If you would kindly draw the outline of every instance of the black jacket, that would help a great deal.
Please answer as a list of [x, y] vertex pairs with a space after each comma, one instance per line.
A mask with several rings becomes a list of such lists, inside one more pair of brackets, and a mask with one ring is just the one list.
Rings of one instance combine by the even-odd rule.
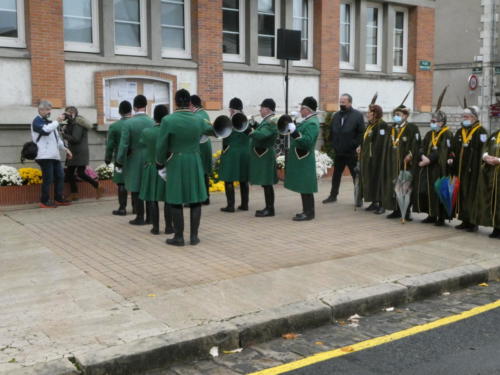
[[362, 113], [352, 108], [344, 112], [339, 110], [333, 117], [330, 126], [331, 133], [330, 134], [332, 145], [336, 155], [350, 155], [354, 154], [356, 149], [361, 143], [364, 130], [364, 119]]

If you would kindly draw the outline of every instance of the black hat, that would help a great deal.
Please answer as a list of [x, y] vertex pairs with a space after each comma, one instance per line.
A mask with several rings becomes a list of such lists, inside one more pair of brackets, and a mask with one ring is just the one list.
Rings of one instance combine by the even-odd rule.
[[260, 105], [261, 107], [265, 107], [270, 109], [270, 110], [274, 112], [276, 108], [276, 104], [274, 100], [269, 98], [265, 99], [264, 99]]
[[304, 98], [301, 104], [303, 106], [304, 106], [308, 107], [311, 111], [315, 112], [317, 109], [317, 101], [311, 96]]
[[194, 94], [196, 95], [191, 95], [191, 104], [196, 107], [199, 108], [202, 106], [201, 98], [198, 95]]
[[145, 108], [147, 105], [147, 100], [145, 96], [141, 94], [140, 94], [136, 96], [135, 97], [133, 103], [134, 108]]
[[232, 109], [242, 111], [243, 109], [243, 104], [241, 100], [239, 98], [235, 97], [236, 98], [232, 98], [229, 103], [229, 108]]
[[177, 107], [183, 108], [187, 108], [189, 105], [191, 101], [191, 97], [189, 92], [185, 89], [181, 89], [176, 92], [175, 97], [175, 102]]
[[154, 116], [153, 116], [156, 123], [160, 123], [163, 117], [164, 117], [169, 114], [169, 111], [166, 105], [162, 104], [158, 105], [157, 105], [154, 110]]
[[119, 103], [119, 114], [123, 116], [124, 115], [131, 113], [132, 109], [132, 106], [130, 102], [126, 100], [123, 101]]

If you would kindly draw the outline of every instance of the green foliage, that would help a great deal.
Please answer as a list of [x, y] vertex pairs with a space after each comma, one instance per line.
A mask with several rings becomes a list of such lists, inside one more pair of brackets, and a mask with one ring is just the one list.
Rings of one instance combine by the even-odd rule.
[[323, 144], [321, 148], [321, 151], [325, 153], [333, 160], [335, 160], [335, 153], [332, 147], [331, 142], [331, 134], [330, 126], [332, 118], [333, 118], [334, 112], [327, 112], [325, 116], [325, 119], [323, 123], [321, 123], [321, 132], [323, 139]]

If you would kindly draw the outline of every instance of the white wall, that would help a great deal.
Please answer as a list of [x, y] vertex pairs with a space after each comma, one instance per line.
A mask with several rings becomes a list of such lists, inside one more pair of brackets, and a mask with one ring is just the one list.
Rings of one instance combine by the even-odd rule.
[[0, 107], [4, 107], [12, 105], [31, 105], [31, 68], [30, 61], [25, 59], [16, 59], [0, 58], [0, 80], [1, 84], [0, 97]]
[[[385, 112], [391, 112], [394, 108], [400, 104], [410, 89], [414, 87], [414, 81], [371, 79], [345, 78], [341, 78], [339, 83], [340, 91], [339, 95], [343, 93], [349, 93], [353, 98], [353, 107], [362, 111], [366, 111], [374, 94], [378, 92], [377, 104], [381, 106]], [[412, 110], [413, 104], [413, 89], [404, 104]]]
[[[224, 81], [223, 88], [223, 104], [224, 108], [228, 107], [230, 99], [234, 97], [238, 97], [243, 101], [245, 113], [250, 114], [258, 114], [258, 108], [263, 99], [268, 98], [273, 98], [277, 104], [277, 112], [284, 112], [285, 108], [285, 90], [284, 75], [280, 74], [253, 73], [239, 72], [231, 72], [225, 71], [223, 76]], [[303, 98], [307, 96], [313, 96], [318, 100], [319, 92], [319, 76], [303, 75], [289, 75], [289, 111], [296, 111]]]

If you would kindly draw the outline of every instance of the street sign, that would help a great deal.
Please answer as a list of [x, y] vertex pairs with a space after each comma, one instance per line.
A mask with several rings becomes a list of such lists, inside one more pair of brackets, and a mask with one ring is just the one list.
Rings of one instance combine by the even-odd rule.
[[498, 103], [490, 105], [490, 117], [500, 117], [500, 103]]
[[472, 70], [472, 74], [482, 74], [482, 67], [473, 67]]
[[432, 64], [431, 61], [425, 60], [420, 60], [419, 63], [419, 70], [426, 71], [430, 71], [431, 69]]
[[474, 74], [473, 74], [469, 76], [468, 81], [468, 85], [470, 90], [475, 90], [477, 87], [479, 82], [478, 77]]
[[495, 67], [495, 74], [498, 74], [496, 75], [500, 74], [500, 67]]

